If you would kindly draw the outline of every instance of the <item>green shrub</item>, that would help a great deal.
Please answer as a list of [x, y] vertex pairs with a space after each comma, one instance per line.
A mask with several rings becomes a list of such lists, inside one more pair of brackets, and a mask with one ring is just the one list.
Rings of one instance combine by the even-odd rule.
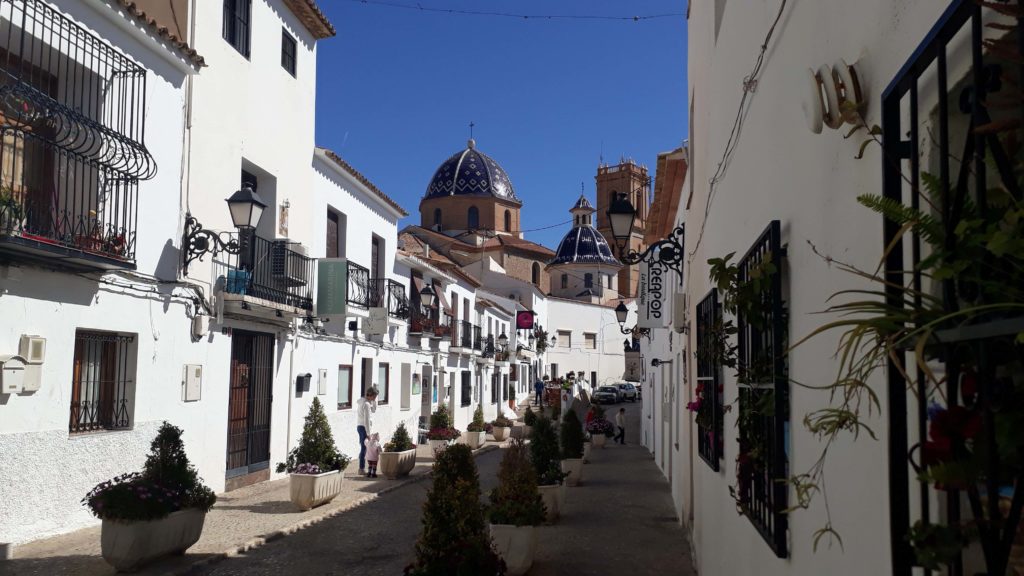
[[164, 421], [152, 443], [142, 473], [123, 474], [96, 486], [81, 500], [97, 518], [103, 519], [130, 520], [157, 520], [181, 509], [197, 509], [208, 511], [216, 501], [216, 494], [203, 484], [196, 471], [189, 461], [181, 438], [182, 430]]
[[504, 575], [505, 564], [492, 548], [482, 504], [478, 475], [470, 447], [458, 444], [448, 448], [439, 454], [433, 466], [433, 483], [423, 507], [422, 521], [423, 529], [415, 546], [416, 562], [405, 569], [405, 576], [477, 576]]
[[537, 413], [533, 412], [530, 406], [527, 406], [526, 410], [523, 415], [523, 421], [526, 426], [532, 426], [536, 423], [537, 417]]
[[350, 461], [349, 457], [343, 454], [337, 449], [331, 429], [319, 399], [315, 397], [306, 417], [302, 434], [298, 446], [290, 451], [285, 462], [277, 464], [277, 472], [297, 472], [309, 474], [314, 474], [345, 469]]
[[492, 421], [492, 426], [497, 427], [513, 427], [513, 422], [506, 417], [502, 415], [497, 417], [496, 419]]
[[486, 428], [483, 415], [483, 410], [481, 405], [478, 405], [474, 412], [473, 419], [471, 423], [467, 426], [467, 430], [471, 432], [484, 432]]
[[566, 475], [561, 471], [560, 462], [560, 452], [556, 433], [552, 422], [549, 418], [539, 417], [530, 434], [530, 455], [538, 481], [538, 485], [549, 485], [560, 484]]
[[399, 452], [409, 450], [415, 448], [404, 422], [400, 422], [395, 431], [390, 442], [384, 444], [384, 451], [391, 452]]
[[528, 448], [522, 439], [514, 439], [506, 450], [499, 468], [498, 476], [499, 484], [490, 494], [490, 519], [492, 524], [506, 524], [518, 526], [538, 526], [545, 520], [545, 509], [537, 487], [537, 477], [529, 456]]
[[555, 404], [552, 408], [551, 412], [552, 412], [551, 418], [552, 420], [556, 420], [560, 417], [561, 413], [561, 405], [559, 404]]
[[440, 404], [436, 410], [430, 416], [430, 429], [441, 428], [452, 428], [451, 417], [445, 404]]
[[562, 453], [562, 458], [582, 458], [583, 450], [583, 446], [585, 438], [582, 425], [575, 411], [569, 409], [566, 413], [561, 424], [560, 431], [560, 437]]

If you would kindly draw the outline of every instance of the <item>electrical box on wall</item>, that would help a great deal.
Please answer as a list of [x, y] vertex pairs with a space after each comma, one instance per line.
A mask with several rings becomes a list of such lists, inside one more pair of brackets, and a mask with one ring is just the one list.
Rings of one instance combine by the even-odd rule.
[[187, 402], [198, 401], [201, 399], [202, 375], [203, 369], [202, 365], [192, 365], [184, 365], [183, 384], [183, 401]]
[[318, 395], [325, 395], [327, 392], [328, 369], [319, 369], [318, 380]]
[[24, 380], [25, 363], [20, 356], [12, 355], [0, 355], [0, 393], [9, 394], [16, 394], [23, 392]]
[[26, 364], [41, 364], [45, 361], [46, 339], [39, 336], [29, 335], [22, 335], [20, 339], [19, 348], [19, 354], [24, 360]]

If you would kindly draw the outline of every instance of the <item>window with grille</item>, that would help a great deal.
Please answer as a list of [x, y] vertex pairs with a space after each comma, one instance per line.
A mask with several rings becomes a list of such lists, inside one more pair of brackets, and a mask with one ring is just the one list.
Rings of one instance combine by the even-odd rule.
[[472, 382], [471, 373], [468, 371], [461, 371], [461, 393], [460, 400], [461, 406], [467, 406], [471, 404], [472, 398]]
[[784, 257], [779, 221], [772, 221], [744, 257], [738, 262], [739, 282], [744, 285], [756, 277], [759, 297], [753, 312], [737, 310], [739, 411], [738, 417], [739, 439], [739, 453], [737, 459], [737, 493], [742, 510], [779, 558], [788, 556], [786, 546], [788, 494], [788, 461], [786, 439], [788, 435], [788, 379], [786, 374], [785, 347], [786, 323], [782, 295], [781, 264]]
[[584, 284], [586, 288], [592, 288], [593, 286], [593, 274], [591, 273], [586, 273], [584, 277]]
[[223, 23], [222, 34], [224, 39], [246, 58], [250, 57], [251, 11], [251, 0], [224, 0], [223, 7]]
[[721, 310], [718, 300], [717, 288], [712, 290], [696, 307], [696, 336], [697, 390], [695, 395], [699, 404], [696, 418], [698, 447], [700, 456], [713, 470], [718, 471], [723, 453], [723, 394], [721, 378], [722, 367], [720, 363], [720, 355], [725, 336]]
[[286, 30], [282, 29], [281, 64], [286, 71], [294, 77], [296, 74], [297, 52], [297, 45], [296, 41]]
[[134, 393], [134, 336], [114, 333], [78, 330], [75, 337], [69, 429], [72, 434], [92, 431], [129, 429], [132, 425], [132, 400]]

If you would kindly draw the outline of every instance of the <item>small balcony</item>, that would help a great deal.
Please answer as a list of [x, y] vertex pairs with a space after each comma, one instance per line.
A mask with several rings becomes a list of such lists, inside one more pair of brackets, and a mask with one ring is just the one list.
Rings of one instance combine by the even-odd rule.
[[479, 329], [470, 322], [465, 320], [459, 321], [455, 320], [452, 324], [451, 339], [451, 347], [461, 350], [466, 353], [468, 353], [473, 350], [473, 338], [474, 328]]
[[302, 245], [282, 240], [271, 240], [253, 235], [249, 249], [243, 244], [239, 255], [232, 256], [221, 279], [225, 301], [233, 307], [233, 311], [248, 315], [269, 311], [276, 317], [308, 316], [313, 310], [313, 284], [316, 261], [307, 256]]
[[410, 313], [410, 308], [404, 285], [391, 279], [381, 278], [372, 278], [369, 269], [348, 260], [347, 265], [348, 272], [347, 303], [355, 307], [365, 309], [382, 307], [387, 308], [389, 317], [405, 320], [409, 319]]
[[481, 328], [480, 326], [473, 325], [473, 348], [477, 353], [481, 353], [484, 349]]

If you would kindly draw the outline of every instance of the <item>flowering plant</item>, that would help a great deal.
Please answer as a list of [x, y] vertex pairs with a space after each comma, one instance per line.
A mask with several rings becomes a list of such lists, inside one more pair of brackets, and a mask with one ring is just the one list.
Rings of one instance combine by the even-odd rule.
[[614, 436], [614, 428], [613, 424], [602, 416], [599, 416], [592, 419], [590, 423], [586, 425], [587, 432], [591, 434], [591, 435], [602, 434], [606, 436]]
[[292, 473], [299, 474], [317, 475], [324, 473], [318, 465], [309, 463], [302, 463], [295, 468]]
[[491, 422], [492, 427], [513, 427], [513, 422], [504, 416], [499, 416]]
[[442, 440], [451, 441], [461, 437], [461, 432], [453, 427], [448, 427], [446, 428], [433, 428], [428, 431], [427, 436], [428, 440]]

